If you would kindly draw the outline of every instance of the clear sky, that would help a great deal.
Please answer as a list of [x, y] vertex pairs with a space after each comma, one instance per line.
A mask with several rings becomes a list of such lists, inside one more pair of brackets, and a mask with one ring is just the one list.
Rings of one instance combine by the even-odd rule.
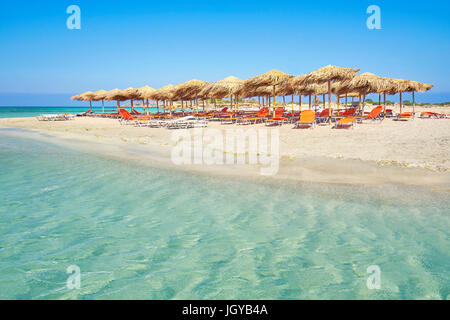
[[[411, 79], [436, 85], [429, 94], [419, 95], [419, 100], [450, 101], [449, 65], [450, 41], [450, 1], [437, 0], [419, 1], [412, 0], [328, 1], [324, 0], [306, 1], [243, 1], [226, 0], [164, 1], [102, 1], [98, 0], [38, 1], [4, 0], [0, 6], [0, 37], [1, 41], [0, 60], [0, 105], [28, 103], [29, 99], [24, 94], [34, 94], [40, 105], [45, 105], [46, 96], [58, 97], [56, 104], [71, 105], [67, 98], [72, 94], [92, 90], [147, 86], [158, 88], [169, 83], [175, 84], [195, 78], [214, 82], [230, 75], [245, 79], [274, 68], [296, 75], [303, 74], [329, 64], [356, 68], [382, 76]], [[74, 4], [81, 8], [81, 30], [70, 30], [66, 28], [67, 7]], [[366, 12], [369, 5], [378, 5], [381, 10], [381, 30], [369, 30], [365, 24], [369, 16]]]

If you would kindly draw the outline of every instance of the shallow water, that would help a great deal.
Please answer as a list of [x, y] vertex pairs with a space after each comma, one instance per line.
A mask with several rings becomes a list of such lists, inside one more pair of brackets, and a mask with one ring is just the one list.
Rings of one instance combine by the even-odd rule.
[[[0, 118], [18, 118], [33, 117], [38, 116], [44, 114], [77, 114], [85, 112], [89, 110], [89, 106], [85, 107], [0, 107]], [[116, 107], [105, 107], [105, 113], [118, 111]], [[101, 107], [93, 107], [93, 111], [99, 113], [103, 112]], [[143, 112], [142, 108], [137, 107], [136, 110], [140, 112]], [[150, 112], [156, 112], [156, 108], [150, 108]]]
[[[0, 299], [318, 299], [450, 299], [449, 193], [430, 193], [419, 188], [389, 185], [368, 188], [352, 186], [263, 181], [243, 181], [178, 172], [87, 153], [35, 140], [9, 135], [14, 129], [0, 129]], [[81, 268], [81, 288], [72, 290], [66, 288], [67, 268], [72, 264]], [[381, 289], [369, 290], [366, 285], [368, 275], [366, 268], [377, 264], [381, 270]]]

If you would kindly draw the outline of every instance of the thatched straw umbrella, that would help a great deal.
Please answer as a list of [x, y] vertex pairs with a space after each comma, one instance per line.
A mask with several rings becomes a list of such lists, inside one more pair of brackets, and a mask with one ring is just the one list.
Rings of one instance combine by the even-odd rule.
[[[256, 76], [245, 81], [243, 86], [245, 89], [250, 91], [258, 87], [265, 86], [272, 86], [273, 102], [273, 110], [275, 110], [276, 87], [282, 84], [286, 81], [293, 77], [292, 75], [273, 69], [264, 74]], [[275, 116], [275, 112], [273, 112], [273, 116]]]
[[103, 100], [110, 101], [116, 101], [117, 103], [117, 107], [119, 113], [120, 107], [120, 101], [125, 101], [129, 99], [127, 94], [122, 90], [116, 88], [110, 91], [108, 91], [105, 95], [105, 99]]
[[165, 100], [172, 102], [173, 101], [175, 88], [172, 84], [170, 84], [156, 90], [151, 94], [149, 95], [150, 99], [154, 100], [157, 102], [158, 114], [159, 112], [159, 108], [158, 101], [163, 101], [164, 105], [164, 111], [166, 107], [166, 105]]
[[96, 95], [94, 92], [89, 91], [84, 93], [71, 97], [71, 100], [88, 101], [90, 102], [90, 110], [86, 112], [91, 112], [92, 110], [92, 101], [95, 99]]
[[175, 100], [183, 100], [187, 98], [191, 98], [190, 99], [195, 101], [196, 105], [197, 112], [198, 114], [198, 105], [197, 101], [199, 94], [205, 87], [209, 85], [209, 82], [204, 81], [196, 79], [193, 79], [188, 81], [178, 84], [175, 88], [173, 96]]
[[104, 113], [104, 102], [107, 91], [102, 89], [95, 92], [95, 99], [94, 97], [93, 101], [102, 101], [102, 113]]
[[155, 92], [157, 90], [147, 85], [138, 89], [140, 99], [142, 100], [144, 106], [145, 100], [147, 101], [147, 114], [149, 114], [149, 104], [148, 100], [151, 99], [151, 94]]
[[133, 101], [136, 100], [140, 99], [140, 93], [138, 89], [129, 87], [131, 88], [129, 88], [122, 90], [123, 94], [129, 99], [126, 100], [130, 100], [131, 110], [132, 113], [134, 111], [133, 106], [134, 108]]
[[292, 112], [294, 112], [293, 98], [295, 91], [295, 89], [291, 84], [289, 80], [287, 81], [285, 81], [276, 87], [276, 91], [278, 95], [283, 97], [283, 104], [286, 105], [285, 96], [287, 96], [291, 95], [292, 97]]
[[236, 108], [238, 108], [238, 100], [240, 91], [243, 87], [244, 81], [238, 78], [233, 76], [228, 77], [223, 79], [216, 82], [210, 84], [204, 87], [200, 94], [205, 95], [205, 94], [209, 97], [215, 99], [220, 99], [226, 97], [230, 97], [232, 103], [234, 95], [236, 104]]
[[263, 106], [266, 106], [266, 102], [268, 102], [267, 105], [270, 106], [270, 97], [272, 93], [272, 87], [270, 86], [264, 86], [251, 88], [243, 86], [242, 87], [237, 93], [238, 96], [244, 98], [256, 97], [257, 96], [258, 98], [261, 97], [263, 98]]
[[328, 83], [328, 96], [329, 118], [329, 124], [332, 125], [331, 116], [331, 94], [332, 92], [331, 83], [337, 81], [342, 81], [351, 80], [360, 69], [346, 68], [328, 65], [324, 67], [310, 73], [306, 75], [303, 81], [301, 81], [301, 84], [309, 84], [313, 83], [320, 84]]
[[[401, 97], [401, 96], [403, 92], [410, 92], [412, 93], [413, 105], [413, 112], [415, 112], [415, 92], [424, 92], [429, 90], [433, 88], [434, 86], [435, 85], [421, 83], [416, 81], [399, 79], [393, 79], [396, 80], [398, 84], [398, 88], [400, 92], [400, 97]], [[402, 98], [401, 98], [400, 99], [400, 108], [402, 108]]]
[[371, 73], [367, 72], [359, 75], [356, 75], [353, 79], [346, 81], [340, 83], [337, 87], [336, 92], [338, 95], [342, 92], [347, 93], [352, 92], [356, 92], [363, 96], [363, 101], [362, 112], [364, 107], [366, 96], [371, 93], [376, 93], [381, 94], [382, 90], [386, 90], [387, 81], [383, 78]]

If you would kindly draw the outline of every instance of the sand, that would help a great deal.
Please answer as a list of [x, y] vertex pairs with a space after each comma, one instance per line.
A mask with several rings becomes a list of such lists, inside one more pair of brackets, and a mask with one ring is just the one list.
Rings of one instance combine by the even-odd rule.
[[[384, 183], [402, 183], [434, 186], [441, 190], [448, 190], [450, 186], [450, 119], [416, 119], [406, 122], [399, 122], [387, 119], [382, 122], [366, 122], [348, 130], [336, 130], [326, 126], [317, 126], [313, 129], [294, 129], [292, 124], [269, 128], [278, 130], [279, 140], [279, 169], [266, 179], [295, 179], [309, 181], [335, 183], [377, 184]], [[207, 165], [203, 163], [195, 165], [178, 165], [173, 163], [171, 156], [174, 147], [173, 134], [180, 130], [170, 130], [163, 128], [150, 128], [121, 125], [118, 120], [87, 117], [79, 117], [72, 121], [54, 122], [41, 122], [33, 118], [0, 119], [0, 127], [26, 129], [57, 138], [61, 141], [77, 142], [80, 147], [96, 152], [102, 152], [119, 157], [139, 157], [186, 170], [206, 171], [218, 174], [230, 174], [240, 176], [252, 176], [261, 175], [261, 164], [225, 165]], [[209, 122], [207, 130], [217, 129], [225, 134], [226, 130], [243, 129], [266, 129], [263, 124], [249, 126], [223, 125], [217, 122]], [[188, 129], [193, 134], [195, 129]]]

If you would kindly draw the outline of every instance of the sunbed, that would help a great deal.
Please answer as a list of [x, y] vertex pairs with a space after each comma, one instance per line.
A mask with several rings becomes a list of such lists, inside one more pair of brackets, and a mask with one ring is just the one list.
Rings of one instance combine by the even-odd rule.
[[398, 114], [396, 118], [393, 120], [398, 121], [408, 121], [414, 119], [414, 113], [408, 112], [404, 113], [402, 113]]
[[342, 119], [341, 119], [336, 122], [335, 129], [343, 128], [347, 129], [350, 128], [354, 128], [357, 118], [355, 117], [346, 117]]
[[169, 129], [184, 129], [198, 127], [206, 127], [207, 125], [207, 121], [205, 120], [198, 120], [193, 116], [187, 116], [178, 119], [163, 121], [165, 120], [159, 120], [157, 124], [160, 126], [164, 126], [168, 128]]
[[319, 123], [325, 123], [329, 120], [329, 116], [330, 112], [328, 111], [331, 109], [326, 108], [328, 109], [325, 109], [320, 113], [318, 117], [316, 117], [316, 122]]
[[279, 107], [275, 109], [275, 110], [273, 118], [269, 119], [266, 120], [266, 125], [268, 126], [275, 125], [279, 125], [284, 123], [288, 121], [288, 118], [284, 117], [283, 117], [285, 110], [283, 107]]
[[239, 124], [243, 125], [248, 124], [256, 124], [256, 123], [265, 121], [267, 116], [269, 112], [269, 109], [265, 107], [261, 109], [260, 109], [258, 113], [256, 115], [250, 116], [244, 116], [236, 119], [236, 123]]
[[433, 112], [421, 112], [420, 118], [427, 119], [435, 119], [444, 118], [447, 116], [444, 114]]
[[296, 126], [293, 128], [314, 128], [315, 124], [315, 112], [311, 110], [306, 110], [302, 112], [301, 111], [300, 118], [297, 123], [296, 121]]
[[362, 122], [362, 120], [370, 120], [374, 121], [376, 120], [383, 121], [384, 118], [381, 116], [383, 111], [383, 106], [379, 106], [375, 108], [366, 116], [364, 117], [356, 117], [357, 119], [357, 121]]

